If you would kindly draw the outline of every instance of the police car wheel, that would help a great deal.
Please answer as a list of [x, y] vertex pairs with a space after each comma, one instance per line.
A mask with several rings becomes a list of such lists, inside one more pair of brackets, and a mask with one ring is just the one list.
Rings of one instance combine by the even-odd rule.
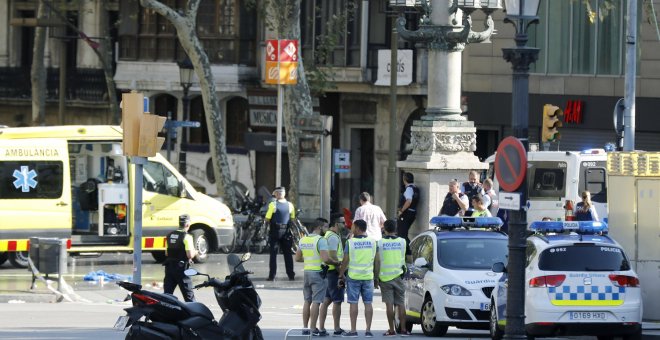
[[4, 252], [0, 252], [0, 265], [4, 264], [7, 261], [8, 257], [8, 253]]
[[421, 314], [421, 326], [423, 333], [427, 336], [439, 337], [445, 335], [449, 327], [444, 325], [439, 324], [436, 320], [436, 314], [433, 302], [431, 298], [427, 296], [423, 304]]
[[209, 243], [207, 237], [202, 229], [196, 229], [191, 232], [193, 239], [194, 244], [197, 254], [192, 260], [196, 263], [203, 263], [207, 261], [208, 257], [209, 247]]
[[623, 336], [623, 340], [640, 340], [643, 338], [642, 331], [640, 328], [639, 330], [632, 334], [630, 334]]
[[23, 251], [19, 252], [11, 252], [9, 255], [9, 260], [12, 265], [16, 268], [27, 268], [28, 266], [28, 252], [26, 251]]
[[504, 332], [498, 326], [498, 321], [494, 303], [494, 301], [491, 301], [490, 312], [489, 328], [490, 334], [492, 340], [500, 340], [503, 338]]

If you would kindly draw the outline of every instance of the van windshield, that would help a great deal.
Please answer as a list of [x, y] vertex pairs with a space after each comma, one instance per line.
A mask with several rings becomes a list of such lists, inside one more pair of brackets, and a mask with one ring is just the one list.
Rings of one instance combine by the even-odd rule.
[[438, 239], [438, 263], [445, 268], [452, 269], [477, 270], [490, 269], [494, 263], [499, 262], [507, 263], [506, 259], [508, 252], [507, 244], [508, 240], [504, 239], [469, 238], [465, 239]]
[[529, 179], [529, 186], [528, 190], [530, 199], [537, 198], [560, 198], [565, 196], [566, 169], [566, 162], [530, 162], [531, 166], [529, 169], [528, 181]]
[[592, 244], [577, 244], [567, 246], [555, 247], [549, 248], [542, 252], [539, 259], [539, 269], [550, 271], [623, 271], [630, 270], [630, 265], [623, 252], [620, 248], [609, 246], [599, 246]]

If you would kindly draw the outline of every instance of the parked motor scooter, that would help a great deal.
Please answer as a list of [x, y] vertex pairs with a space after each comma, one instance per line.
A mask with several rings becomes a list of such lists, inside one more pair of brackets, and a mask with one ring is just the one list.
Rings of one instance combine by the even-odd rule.
[[121, 316], [114, 325], [115, 329], [122, 331], [130, 327], [125, 339], [263, 339], [263, 335], [257, 324], [261, 318], [260, 312], [261, 300], [248, 276], [249, 272], [245, 271], [242, 264], [250, 258], [251, 253], [245, 253], [240, 259], [234, 254], [229, 254], [227, 258], [229, 268], [233, 268], [232, 272], [222, 281], [191, 269], [185, 270], [187, 276], [204, 275], [208, 279], [193, 288], [198, 289], [204, 287], [213, 287], [215, 296], [223, 312], [223, 316], [217, 322], [207, 306], [198, 302], [184, 302], [172, 295], [141, 290], [141, 286], [130, 282], [117, 282], [120, 286], [130, 291], [133, 307], [126, 308], [127, 315]]

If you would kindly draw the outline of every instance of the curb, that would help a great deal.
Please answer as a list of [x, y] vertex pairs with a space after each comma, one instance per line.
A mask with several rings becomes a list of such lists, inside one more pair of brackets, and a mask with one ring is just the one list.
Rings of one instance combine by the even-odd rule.
[[20, 293], [0, 293], [0, 303], [54, 303], [58, 302], [56, 294], [42, 293], [18, 292]]

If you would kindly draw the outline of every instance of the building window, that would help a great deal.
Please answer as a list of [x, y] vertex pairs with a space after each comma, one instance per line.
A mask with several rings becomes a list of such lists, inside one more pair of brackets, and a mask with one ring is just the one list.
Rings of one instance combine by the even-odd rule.
[[605, 0], [589, 0], [590, 7], [598, 14], [592, 21], [588, 14], [587, 7], [583, 1], [557, 1], [541, 0], [539, 11], [540, 24], [530, 26], [530, 45], [540, 48], [539, 60], [529, 70], [534, 73], [551, 74], [619, 75], [623, 74], [625, 23], [625, 0], [610, 0], [615, 6], [605, 13], [600, 9]]
[[[239, 5], [239, 0], [213, 0], [200, 2], [197, 17], [197, 34], [203, 45], [211, 63], [239, 64], [254, 65], [256, 58], [256, 16], [254, 11]], [[125, 60], [166, 61], [175, 61], [183, 59], [185, 54], [177, 38], [176, 31], [169, 21], [154, 11], [139, 6], [138, 1], [122, 0], [120, 4], [121, 22], [119, 31], [120, 39], [120, 59]], [[183, 10], [188, 0], [162, 0], [162, 2], [171, 8]]]

